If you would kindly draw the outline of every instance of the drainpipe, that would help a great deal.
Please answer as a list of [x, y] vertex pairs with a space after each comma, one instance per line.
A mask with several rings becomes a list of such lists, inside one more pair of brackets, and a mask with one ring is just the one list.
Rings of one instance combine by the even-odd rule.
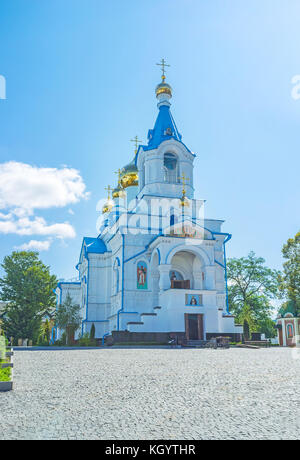
[[82, 336], [83, 334], [83, 329], [84, 325], [88, 320], [88, 308], [89, 290], [89, 280], [90, 266], [90, 262], [87, 251], [85, 254], [88, 264], [87, 282], [87, 287], [86, 304], [86, 318], [83, 322], [82, 320]]
[[102, 346], [104, 346], [105, 342], [105, 337], [109, 336], [110, 334], [111, 333], [107, 333], [103, 335], [102, 340]]
[[229, 234], [226, 239], [225, 239], [223, 243], [224, 251], [224, 258], [225, 276], [226, 296], [226, 301], [227, 313], [229, 313], [229, 307], [228, 290], [228, 286], [227, 269], [226, 251], [226, 247], [225, 246], [227, 242], [231, 240], [232, 236], [233, 235]]

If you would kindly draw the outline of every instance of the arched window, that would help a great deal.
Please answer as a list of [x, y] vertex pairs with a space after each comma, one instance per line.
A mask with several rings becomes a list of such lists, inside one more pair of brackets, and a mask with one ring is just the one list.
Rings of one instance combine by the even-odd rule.
[[113, 274], [113, 293], [116, 294], [119, 292], [119, 269], [120, 263], [118, 257], [115, 261], [114, 265]]
[[178, 169], [178, 161], [176, 155], [175, 155], [171, 153], [166, 153], [164, 156], [164, 181], [168, 183], [178, 183], [179, 172]]
[[178, 216], [174, 214], [173, 213], [170, 217], [170, 227], [171, 227], [177, 224], [178, 222]]

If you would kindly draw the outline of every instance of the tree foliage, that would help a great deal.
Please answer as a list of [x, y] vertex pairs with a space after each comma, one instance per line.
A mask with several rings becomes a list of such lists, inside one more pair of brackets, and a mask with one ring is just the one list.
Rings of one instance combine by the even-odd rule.
[[300, 232], [298, 232], [294, 238], [289, 239], [283, 247], [282, 252], [285, 261], [283, 265], [283, 274], [281, 278], [281, 288], [284, 293], [290, 301], [292, 301], [295, 306], [296, 311], [299, 316], [300, 314]]
[[71, 297], [68, 293], [64, 302], [58, 307], [55, 318], [57, 327], [66, 332], [67, 340], [67, 346], [71, 343], [74, 334], [79, 327], [81, 323], [82, 319], [80, 313], [80, 306], [74, 303], [73, 302]]
[[93, 323], [91, 327], [90, 334], [90, 339], [93, 340], [95, 339], [95, 324]]
[[228, 289], [230, 309], [236, 316], [238, 321], [244, 325], [244, 332], [246, 332], [246, 326], [249, 325], [250, 332], [261, 330], [261, 326], [267, 319], [271, 319], [272, 307], [270, 301], [278, 296], [279, 290], [279, 279], [280, 273], [265, 266], [265, 259], [256, 256], [254, 252], [250, 252], [248, 256], [237, 259], [230, 259], [228, 262]]
[[56, 301], [56, 297], [53, 291], [57, 284], [57, 280], [55, 276], [50, 274], [50, 270], [48, 266], [44, 265], [40, 259], [37, 252], [32, 252], [23, 251], [19, 252], [14, 252], [9, 256], [5, 256], [2, 266], [5, 274], [0, 280], [0, 300], [8, 302], [5, 312], [2, 326], [8, 337], [14, 337], [16, 340], [20, 338], [27, 338], [36, 342], [40, 332], [41, 324], [42, 319], [46, 311], [52, 311], [55, 307]]

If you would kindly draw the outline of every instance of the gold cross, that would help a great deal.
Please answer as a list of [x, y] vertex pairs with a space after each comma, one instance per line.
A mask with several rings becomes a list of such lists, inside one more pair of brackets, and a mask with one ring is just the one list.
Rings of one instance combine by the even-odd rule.
[[118, 176], [118, 186], [121, 187], [121, 175], [123, 171], [123, 169], [121, 170], [122, 169], [118, 169], [116, 172], [115, 170], [115, 174], [119, 175]]
[[143, 141], [138, 140], [138, 136], [135, 136], [135, 138], [129, 141], [135, 143], [135, 154], [137, 154], [138, 148], [140, 143], [141, 144]]
[[163, 60], [162, 58], [161, 62], [156, 64], [157, 65], [161, 67], [162, 69], [162, 81], [165, 81], [166, 77], [165, 76], [165, 69], [166, 67], [170, 67], [171, 66], [167, 64], [164, 58]]
[[105, 189], [108, 193], [108, 200], [110, 200], [111, 199], [110, 194], [111, 191], [112, 193], [113, 189], [109, 184], [106, 188], [105, 186]]
[[188, 180], [189, 182], [189, 178], [183, 173], [181, 177], [177, 178], [182, 182], [183, 186], [184, 188], [187, 182]]

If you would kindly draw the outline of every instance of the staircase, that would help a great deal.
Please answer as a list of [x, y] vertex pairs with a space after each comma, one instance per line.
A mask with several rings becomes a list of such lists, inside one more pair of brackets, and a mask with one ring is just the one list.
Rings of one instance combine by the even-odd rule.
[[213, 347], [213, 346], [212, 342], [203, 340], [187, 340], [184, 346], [192, 348], [209, 348]]
[[[145, 313], [141, 313], [140, 316], [140, 321], [133, 321], [127, 322], [127, 329], [131, 332], [142, 332], [141, 329], [151, 330], [151, 332], [156, 332], [155, 324], [157, 324], [156, 321], [155, 321], [161, 308], [162, 307], [156, 306], [158, 307], [154, 307], [152, 312]], [[154, 320], [154, 325], [153, 323]]]

